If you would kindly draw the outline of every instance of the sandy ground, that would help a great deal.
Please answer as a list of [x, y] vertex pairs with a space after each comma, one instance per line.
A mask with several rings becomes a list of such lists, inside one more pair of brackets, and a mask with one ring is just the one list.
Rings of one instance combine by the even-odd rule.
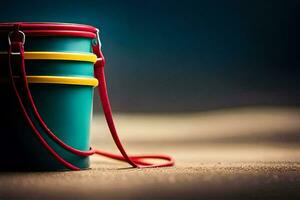
[[[144, 115], [140, 114], [116, 115], [116, 120], [124, 142], [131, 153], [161, 153], [173, 155], [176, 160], [176, 167], [153, 169], [130, 169], [127, 164], [100, 157], [92, 157], [92, 169], [78, 172], [0, 172], [0, 199], [300, 199], [300, 109], [292, 108], [248, 108], [246, 109], [229, 109], [203, 113], [181, 114]], [[104, 122], [103, 116], [96, 116], [93, 123], [92, 136], [92, 143], [96, 147], [117, 153]]]

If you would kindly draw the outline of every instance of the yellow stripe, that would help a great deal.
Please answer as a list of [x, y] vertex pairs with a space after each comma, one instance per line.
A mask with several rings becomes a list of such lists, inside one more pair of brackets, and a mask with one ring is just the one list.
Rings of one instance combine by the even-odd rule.
[[57, 52], [35, 52], [26, 51], [24, 54], [25, 59], [32, 60], [64, 60], [81, 61], [85, 61], [95, 63], [97, 59], [97, 57], [95, 54], [91, 53], [75, 53]]
[[74, 77], [70, 77], [52, 76], [27, 76], [27, 79], [29, 83], [41, 83], [58, 84], [77, 85], [83, 85], [96, 87], [98, 85], [98, 81], [96, 78], [92, 78]]

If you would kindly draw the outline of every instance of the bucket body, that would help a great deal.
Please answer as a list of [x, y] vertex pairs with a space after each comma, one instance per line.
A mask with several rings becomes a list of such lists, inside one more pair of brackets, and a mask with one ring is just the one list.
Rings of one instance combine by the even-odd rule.
[[[50, 130], [61, 140], [70, 146], [79, 150], [86, 151], [90, 149], [90, 127], [92, 116], [93, 89], [97, 85], [97, 81], [94, 77], [94, 71], [93, 67], [96, 57], [92, 52], [92, 45], [95, 28], [83, 25], [67, 25], [65, 32], [72, 31], [86, 33], [81, 35], [67, 34], [62, 35], [58, 34], [47, 35], [46, 32], [52, 30], [61, 29], [60, 24], [43, 24], [39, 27], [40, 35], [26, 35], [26, 30], [34, 30], [38, 25], [34, 23], [24, 24], [24, 32], [26, 36], [25, 51], [25, 66], [29, 84], [29, 87], [38, 111]], [[42, 145], [33, 133], [33, 131], [26, 122], [8, 79], [7, 35], [10, 30], [11, 24], [4, 24], [0, 29], [0, 73], [1, 115], [5, 117], [0, 122], [0, 131], [1, 135], [0, 144], [0, 151], [2, 155], [0, 170], [40, 171], [67, 170], [67, 168], [57, 161]], [[49, 145], [65, 160], [82, 169], [89, 169], [89, 157], [77, 156], [67, 151], [52, 141], [46, 134], [35, 120], [32, 120]], [[13, 71], [15, 76], [19, 75], [18, 59], [18, 55], [14, 55], [16, 62], [13, 62]], [[33, 119], [33, 114], [28, 104], [25, 104], [26, 108]], [[17, 80], [17, 86], [22, 94], [22, 89]], [[26, 101], [26, 94], [23, 95]]]

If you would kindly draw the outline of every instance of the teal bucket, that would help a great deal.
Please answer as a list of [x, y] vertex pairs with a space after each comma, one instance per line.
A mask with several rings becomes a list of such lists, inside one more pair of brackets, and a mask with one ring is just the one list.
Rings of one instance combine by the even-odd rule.
[[[86, 151], [90, 150], [90, 128], [92, 117], [93, 91], [99, 82], [94, 77], [94, 64], [97, 58], [92, 52], [92, 46], [95, 42], [96, 34], [96, 29], [90, 26], [73, 24], [43, 23], [24, 23], [18, 28], [26, 34], [26, 41], [24, 47], [25, 51], [24, 55], [27, 78], [33, 99], [40, 114], [50, 130], [61, 140], [70, 146], [79, 150]], [[2, 163], [0, 166], [1, 170], [34, 170], [41, 171], [64, 170], [69, 169], [60, 163], [45, 149], [37, 138], [33, 136], [32, 130], [26, 122], [18, 108], [18, 103], [12, 91], [8, 76], [8, 57], [7, 53], [8, 45], [8, 36], [11, 30], [15, 27], [14, 23], [0, 24], [0, 93], [6, 95], [1, 95], [1, 103], [0, 108], [3, 116], [6, 116], [0, 122], [0, 131], [1, 135], [0, 146], [0, 152], [4, 152], [1, 159]], [[79, 156], [69, 152], [51, 140], [41, 127], [39, 127], [37, 121], [34, 121], [39, 131], [51, 147], [64, 159], [81, 169], [88, 169], [90, 166], [89, 156]], [[13, 73], [17, 80], [20, 73], [19, 64], [19, 55], [12, 55]], [[20, 84], [17, 84], [21, 94], [26, 97], [26, 94], [22, 90]], [[32, 111], [28, 113], [32, 116]]]

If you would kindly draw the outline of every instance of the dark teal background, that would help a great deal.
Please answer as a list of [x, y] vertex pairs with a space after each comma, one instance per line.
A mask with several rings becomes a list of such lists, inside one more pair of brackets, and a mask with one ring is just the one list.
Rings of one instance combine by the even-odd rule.
[[300, 99], [299, 40], [299, 15], [300, 1], [233, 1], [108, 1], [39, 1], [32, 0], [28, 1], [13, 1], [1, 2], [0, 21], [47, 21], [70, 22], [90, 24], [100, 28], [104, 54], [107, 59], [107, 72], [110, 97], [114, 111], [148, 112], [194, 111], [244, 105], [299, 105]]

